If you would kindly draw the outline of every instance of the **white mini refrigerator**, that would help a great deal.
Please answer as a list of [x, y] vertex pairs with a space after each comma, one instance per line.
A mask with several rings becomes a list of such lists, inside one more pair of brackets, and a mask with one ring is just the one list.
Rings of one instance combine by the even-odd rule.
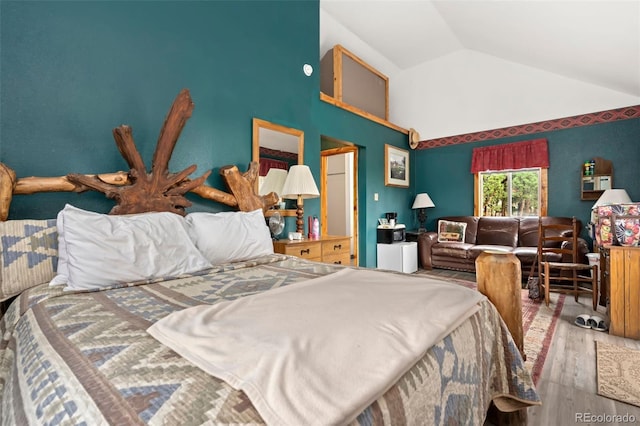
[[417, 249], [417, 242], [398, 242], [391, 244], [377, 244], [377, 269], [383, 269], [392, 270], [405, 273], [411, 273], [416, 272], [418, 268]]

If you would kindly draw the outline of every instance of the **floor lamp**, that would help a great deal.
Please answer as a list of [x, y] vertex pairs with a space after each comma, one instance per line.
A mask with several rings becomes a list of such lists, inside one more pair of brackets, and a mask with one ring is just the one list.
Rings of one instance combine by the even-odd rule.
[[282, 188], [282, 198], [297, 199], [296, 224], [296, 232], [304, 234], [304, 214], [303, 199], [314, 198], [319, 197], [319, 192], [308, 165], [295, 165], [290, 167], [289, 172]]

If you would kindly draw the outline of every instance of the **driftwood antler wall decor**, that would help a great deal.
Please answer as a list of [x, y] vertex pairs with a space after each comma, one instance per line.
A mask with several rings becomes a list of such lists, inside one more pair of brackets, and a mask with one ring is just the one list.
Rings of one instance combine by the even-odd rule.
[[180, 134], [194, 107], [188, 89], [183, 89], [175, 99], [163, 125], [157, 144], [153, 159], [151, 172], [148, 172], [133, 140], [131, 127], [123, 125], [112, 130], [118, 149], [131, 168], [129, 172], [119, 172], [95, 175], [70, 174], [60, 177], [31, 177], [16, 179], [15, 171], [0, 162], [0, 221], [7, 221], [12, 195], [42, 192], [82, 192], [90, 189], [102, 192], [109, 198], [115, 199], [116, 204], [109, 214], [126, 214], [153, 211], [168, 211], [184, 215], [186, 207], [191, 205], [184, 195], [188, 192], [192, 192], [202, 197], [248, 212], [260, 208], [264, 210], [277, 203], [278, 197], [274, 192], [261, 197], [255, 193], [255, 181], [258, 176], [258, 164], [254, 162], [250, 163], [247, 172], [241, 174], [236, 166], [226, 166], [219, 170], [231, 194], [203, 184], [211, 172], [207, 172], [198, 178], [192, 180], [187, 177], [196, 170], [196, 165], [192, 165], [178, 173], [169, 173], [168, 164]]

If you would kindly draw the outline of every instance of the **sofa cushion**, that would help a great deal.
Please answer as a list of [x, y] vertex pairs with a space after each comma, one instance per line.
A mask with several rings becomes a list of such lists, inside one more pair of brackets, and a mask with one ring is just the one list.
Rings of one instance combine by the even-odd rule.
[[518, 237], [519, 219], [510, 217], [480, 217], [478, 221], [478, 228], [476, 240], [476, 244], [483, 245], [492, 245], [507, 246], [513, 248], [517, 246]]
[[[520, 219], [520, 224], [518, 245], [522, 247], [537, 247], [538, 241], [538, 227], [539, 217], [526, 217]], [[571, 226], [572, 222], [572, 217], [557, 217], [543, 216], [541, 218], [543, 225], [558, 224], [562, 224]], [[546, 247], [559, 247], [560, 243], [548, 242]], [[581, 221], [577, 220], [579, 229], [581, 229]]]
[[463, 222], [467, 224], [465, 231], [465, 237], [464, 242], [470, 244], [475, 244], [476, 240], [478, 225], [478, 217], [474, 216], [452, 216], [448, 217], [442, 217], [438, 219], [443, 220], [454, 222]]
[[432, 255], [437, 256], [442, 256], [463, 259], [468, 259], [468, 252], [474, 245], [465, 243], [445, 242], [440, 242], [442, 243], [435, 244], [432, 248]]
[[484, 251], [489, 251], [512, 252], [513, 248], [509, 246], [493, 245], [476, 245], [471, 247], [468, 251], [468, 257], [471, 259], [475, 259]]
[[531, 265], [535, 260], [537, 263], [537, 247], [518, 247], [514, 249], [513, 248], [513, 252], [523, 264]]
[[536, 217], [524, 217], [520, 218], [519, 225], [518, 246], [523, 247], [537, 247], [538, 241], [538, 233], [539, 219], [536, 215]]

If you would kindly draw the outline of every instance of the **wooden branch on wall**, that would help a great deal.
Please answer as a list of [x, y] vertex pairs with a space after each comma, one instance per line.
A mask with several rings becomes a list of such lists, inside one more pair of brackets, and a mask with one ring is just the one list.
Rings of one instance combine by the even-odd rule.
[[221, 168], [220, 172], [227, 186], [234, 195], [238, 203], [239, 209], [243, 211], [252, 211], [258, 209], [262, 209], [264, 211], [278, 202], [278, 195], [272, 192], [264, 196], [260, 196], [255, 193], [256, 184], [255, 183], [259, 175], [259, 164], [256, 162], [250, 162], [247, 172], [241, 174], [236, 166], [226, 166]]
[[110, 214], [129, 214], [153, 211], [167, 211], [185, 215], [187, 207], [192, 204], [184, 195], [192, 189], [203, 184], [209, 175], [210, 171], [195, 179], [189, 181], [188, 176], [196, 170], [196, 166], [192, 165], [178, 173], [169, 173], [168, 164], [180, 134], [186, 122], [191, 116], [194, 106], [188, 90], [184, 88], [175, 99], [164, 122], [156, 145], [151, 172], [148, 172], [134, 142], [131, 128], [125, 124], [113, 129], [113, 135], [119, 151], [131, 168], [128, 175], [131, 184], [126, 186], [113, 185], [98, 178], [75, 174], [67, 175], [68, 180], [103, 193], [116, 201], [116, 206], [111, 210]]
[[[15, 170], [0, 162], [0, 222], [8, 219], [9, 209], [13, 195], [28, 195], [43, 192], [73, 192], [80, 193], [91, 189], [86, 186], [69, 181], [66, 176], [52, 177], [28, 177], [16, 179]], [[259, 196], [252, 192], [249, 196], [246, 191], [247, 185], [253, 192], [254, 184], [248, 180], [244, 183], [239, 183], [248, 178], [244, 176], [251, 173], [240, 174], [236, 166], [226, 166], [221, 169], [221, 173], [226, 183], [228, 179], [234, 182], [226, 185], [230, 188], [231, 194], [204, 184], [198, 185], [189, 191], [203, 198], [245, 211], [249, 211], [261, 208], [265, 211], [278, 202], [278, 196], [274, 193], [270, 193], [264, 196]], [[95, 179], [114, 185], [126, 186], [131, 184], [125, 171], [93, 175], [83, 175], [90, 180]], [[249, 169], [259, 168], [258, 163], [253, 162], [249, 165]], [[240, 207], [237, 198], [241, 198], [244, 208]], [[237, 196], [234, 191], [238, 192]]]
[[0, 163], [0, 220], [3, 221], [7, 220], [9, 212], [9, 208], [16, 183], [16, 175], [15, 171], [4, 164]]

